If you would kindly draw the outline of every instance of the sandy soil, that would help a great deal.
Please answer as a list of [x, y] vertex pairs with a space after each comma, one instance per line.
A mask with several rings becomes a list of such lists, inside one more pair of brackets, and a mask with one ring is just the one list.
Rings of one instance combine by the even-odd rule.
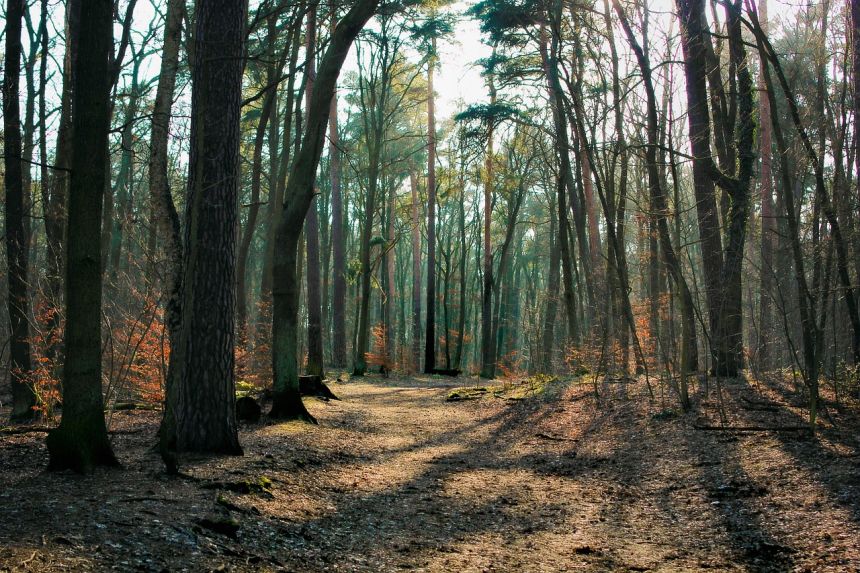
[[802, 425], [802, 401], [783, 385], [734, 382], [695, 388], [697, 411], [682, 416], [669, 409], [669, 398], [648, 400], [643, 382], [602, 385], [598, 402], [589, 383], [558, 384], [543, 394], [510, 401], [507, 394], [469, 401], [445, 402], [453, 386], [476, 382], [420, 378], [366, 378], [332, 386], [343, 401], [306, 401], [321, 425], [261, 423], [242, 427], [243, 457], [187, 459], [184, 478], [167, 478], [151, 447], [159, 413], [140, 411], [117, 412], [113, 419], [113, 443], [124, 469], [99, 471], [90, 476], [44, 473], [47, 459], [42, 432], [0, 436], [0, 571], [465, 571], [860, 571], [860, 427], [857, 404], [830, 408], [816, 437], [789, 428], [782, 431], [727, 432], [698, 428], [721, 425], [793, 428]]

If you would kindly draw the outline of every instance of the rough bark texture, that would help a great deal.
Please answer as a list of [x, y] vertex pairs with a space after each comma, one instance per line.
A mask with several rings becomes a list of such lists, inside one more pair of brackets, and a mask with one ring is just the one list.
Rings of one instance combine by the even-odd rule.
[[75, 65], [73, 158], [70, 181], [67, 248], [65, 355], [63, 387], [63, 414], [60, 426], [48, 434], [49, 470], [70, 469], [85, 473], [98, 465], [117, 465], [106, 431], [103, 408], [101, 356], [101, 309], [102, 297], [101, 240], [100, 233], [103, 195], [108, 174], [106, 163], [92, 158], [102, 158], [107, 144], [110, 118], [110, 91], [108, 62], [112, 40], [112, 2], [108, 0], [91, 0], [84, 2], [73, 1], [70, 10], [79, 14], [80, 52]]
[[[721, 90], [721, 80], [708, 65], [709, 57], [713, 56], [707, 29], [703, 0], [678, 0], [687, 91], [689, 135], [693, 154], [693, 176], [700, 236], [702, 244], [706, 296], [709, 313], [712, 373], [723, 376], [736, 376], [743, 365], [741, 293], [741, 273], [750, 195], [749, 188], [752, 175], [754, 126], [752, 114], [753, 88], [740, 28], [740, 1], [726, 5], [728, 23], [731, 70], [737, 77], [737, 88], [731, 90], [737, 99], [737, 131], [728, 146], [729, 135], [735, 128], [735, 112], [721, 112], [718, 94], [713, 99], [715, 130], [725, 143], [716, 146], [722, 165], [730, 167], [734, 173], [725, 173], [714, 164], [710, 146], [711, 129], [706, 80], [710, 82], [713, 93]], [[724, 192], [725, 244], [721, 238], [719, 216], [715, 194], [715, 182]], [[734, 97], [731, 107], [735, 107]]]
[[13, 399], [11, 415], [12, 420], [30, 419], [34, 414], [35, 397], [32, 387], [27, 383], [31, 368], [29, 321], [28, 273], [29, 243], [25, 226], [25, 196], [23, 176], [24, 167], [21, 157], [22, 149], [19, 98], [22, 19], [26, 6], [24, 0], [8, 0], [6, 12], [6, 44], [3, 86], [3, 101], [5, 192], [5, 235], [8, 277], [8, 309], [10, 325], [10, 353], [9, 372]]
[[235, 415], [236, 248], [237, 244], [241, 83], [243, 69], [245, 6], [244, 0], [203, 0], [196, 5], [195, 20], [191, 132], [182, 287], [182, 311], [179, 341], [172, 359], [175, 363], [175, 382], [168, 400], [172, 417], [167, 438], [170, 450], [241, 455]]

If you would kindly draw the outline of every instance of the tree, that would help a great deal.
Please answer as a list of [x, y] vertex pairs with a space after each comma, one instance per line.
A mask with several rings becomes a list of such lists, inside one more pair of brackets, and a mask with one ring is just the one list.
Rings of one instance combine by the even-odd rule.
[[[332, 336], [331, 340], [332, 364], [336, 367], [346, 367], [346, 300], [347, 296], [346, 283], [346, 268], [343, 201], [341, 184], [342, 174], [342, 153], [338, 128], [338, 98], [336, 90], [332, 97], [329, 124], [329, 168], [330, 172], [332, 220], [331, 225], [332, 260]], [[331, 35], [336, 29], [336, 16], [333, 0], [330, 7], [331, 15]]]
[[168, 451], [241, 454], [235, 415], [235, 389], [236, 259], [239, 175], [239, 126], [244, 48], [245, 4], [242, 0], [201, 0], [195, 8], [194, 60], [192, 68], [192, 102], [191, 139], [187, 193], [179, 342], [172, 357], [175, 379], [168, 389], [163, 437]]
[[[307, 271], [306, 275], [307, 285], [308, 324], [308, 353], [307, 372], [311, 375], [324, 376], [321, 299], [319, 231], [319, 218], [315, 199], [313, 197], [307, 213], [305, 226], [307, 257]], [[306, 44], [306, 116], [309, 111], [314, 87], [316, 48], [316, 7], [312, 6], [308, 13], [307, 19]]]
[[29, 243], [25, 227], [25, 207], [19, 97], [22, 19], [26, 6], [25, 0], [8, 0], [5, 61], [3, 83], [5, 195], [5, 233], [8, 270], [8, 308], [10, 323], [10, 379], [13, 397], [11, 420], [16, 421], [29, 419], [34, 416], [35, 395], [30, 384], [31, 358], [30, 350], [28, 276]]
[[110, 121], [110, 100], [109, 57], [113, 40], [112, 31], [113, 4], [109, 0], [72, 1], [69, 6], [71, 19], [79, 28], [79, 52], [74, 64], [74, 117], [72, 155], [70, 178], [67, 245], [65, 353], [63, 391], [63, 414], [60, 426], [48, 433], [49, 470], [71, 469], [84, 473], [99, 465], [114, 466], [118, 464], [110, 445], [104, 419], [101, 371], [101, 304], [102, 300], [101, 231], [102, 200], [107, 178], [107, 163], [96, 158], [104, 157]]
[[323, 147], [325, 133], [331, 109], [331, 102], [341, 68], [354, 39], [377, 9], [379, 0], [359, 0], [342, 19], [333, 34], [317, 75], [313, 96], [308, 109], [306, 125], [285, 192], [286, 200], [278, 221], [275, 236], [276, 249], [273, 264], [273, 301], [272, 350], [274, 385], [273, 407], [269, 415], [275, 418], [288, 418], [313, 419], [304, 407], [299, 391], [297, 345], [299, 287], [296, 267], [299, 239], [306, 214], [313, 197], [316, 173]]
[[[696, 370], [697, 364], [697, 352], [695, 322], [692, 296], [670, 237], [667, 220], [668, 206], [659, 171], [658, 159], [659, 131], [656, 93], [654, 88], [649, 57], [638, 41], [618, 0], [613, 0], [614, 8], [619, 17], [631, 47], [636, 57], [643, 79], [646, 94], [647, 116], [647, 134], [646, 163], [649, 191], [654, 209], [661, 250], [664, 261], [680, 294], [681, 302], [681, 368], [684, 372]], [[682, 375], [681, 380], [680, 394], [682, 405], [686, 410], [690, 405], [686, 385], [686, 377]]]
[[[753, 141], [755, 127], [753, 115], [753, 87], [740, 28], [741, 4], [738, 0], [726, 5], [732, 73], [736, 75], [737, 89], [732, 89], [732, 108], [737, 105], [737, 126], [733, 115], [725, 112], [726, 104], [718, 67], [714, 70], [713, 53], [704, 12], [704, 2], [700, 0], [677, 0], [681, 24], [688, 109], [689, 135], [693, 157], [693, 176], [700, 236], [702, 240], [704, 271], [710, 323], [710, 338], [713, 374], [720, 376], [737, 376], [743, 363], [741, 274], [750, 198], [750, 185], [754, 160]], [[725, 241], [721, 237], [714, 185], [722, 189], [730, 205], [727, 211]], [[717, 148], [722, 169], [714, 162], [711, 150], [711, 123], [706, 82], [715, 94], [711, 99], [722, 103], [713, 108]]]

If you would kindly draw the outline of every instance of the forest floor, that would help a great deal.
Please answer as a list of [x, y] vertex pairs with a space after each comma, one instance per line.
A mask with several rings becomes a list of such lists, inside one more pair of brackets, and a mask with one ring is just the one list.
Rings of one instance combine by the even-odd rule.
[[[787, 385], [739, 380], [693, 385], [696, 409], [684, 416], [671, 409], [670, 398], [649, 400], [643, 381], [603, 383], [598, 402], [589, 379], [540, 385], [516, 384], [481, 392], [479, 400], [445, 401], [456, 387], [479, 383], [472, 379], [369, 377], [331, 385], [343, 401], [305, 401], [320, 424], [242, 425], [243, 457], [186, 459], [183, 477], [167, 478], [152, 447], [159, 413], [135, 410], [114, 413], [111, 426], [113, 443], [124, 469], [100, 470], [90, 476], [44, 472], [47, 460], [43, 433], [0, 434], [0, 571], [402, 571], [469, 572], [492, 571], [860, 571], [860, 420], [858, 403], [829, 407], [816, 437], [789, 428], [804, 425], [803, 402]], [[702, 428], [723, 424], [733, 427], [782, 427], [780, 431], [729, 432]]]

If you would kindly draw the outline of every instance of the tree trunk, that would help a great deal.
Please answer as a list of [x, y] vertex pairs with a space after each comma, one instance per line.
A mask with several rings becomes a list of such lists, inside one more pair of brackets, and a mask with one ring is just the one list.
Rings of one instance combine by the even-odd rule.
[[[435, 370], [436, 348], [435, 317], [436, 303], [436, 184], [435, 176], [436, 144], [434, 77], [435, 56], [428, 61], [427, 107], [428, 143], [427, 199], [428, 209], [427, 229], [428, 245], [427, 272], [427, 289], [426, 296], [427, 304], [424, 369], [425, 373], [431, 373]], [[432, 39], [432, 50], [435, 55], [436, 40]]]
[[[270, 120], [277, 103], [277, 88], [273, 85], [265, 95], [255, 134], [251, 168], [251, 193], [246, 224], [240, 240], [237, 261], [237, 301], [238, 343], [243, 346], [248, 342], [248, 285], [247, 267], [251, 245], [256, 229], [260, 206], [260, 192], [262, 177], [262, 154], [267, 130], [272, 122]], [[274, 48], [277, 32], [276, 28], [277, 22], [276, 12], [268, 17], [268, 33], [267, 40], [270, 46], [266, 56], [269, 62], [266, 72], [266, 83], [272, 85], [280, 74], [282, 67], [274, 63]]]
[[412, 366], [415, 373], [421, 372], [421, 238], [419, 216], [419, 206], [417, 177], [413, 169], [410, 173], [411, 203], [412, 227], [412, 358]]
[[[179, 341], [179, 331], [181, 318], [182, 266], [183, 253], [180, 222], [168, 180], [168, 152], [171, 109], [175, 88], [182, 27], [182, 19], [185, 9], [184, 0], [169, 0], [167, 6], [161, 66], [152, 116], [149, 169], [149, 195], [152, 224], [157, 230], [166, 267], [163, 273], [162, 291], [165, 302], [164, 320], [171, 357]], [[161, 452], [170, 471], [176, 469], [166, 441], [171, 434], [168, 428], [173, 419], [171, 398], [175, 387], [175, 364], [171, 359], [165, 379], [165, 407], [159, 432]], [[155, 261], [161, 258], [153, 251], [150, 255]]]
[[[567, 319], [567, 331], [566, 342], [576, 344], [578, 340], [578, 328], [576, 316], [576, 308], [573, 289], [573, 273], [570, 244], [568, 238], [568, 211], [566, 190], [570, 192], [571, 199], [575, 193], [575, 188], [569, 155], [570, 148], [561, 93], [561, 87], [557, 68], [560, 30], [552, 30], [552, 47], [548, 53], [545, 28], [541, 27], [541, 60], [545, 71], [553, 116], [556, 153], [559, 161], [560, 175], [557, 182], [558, 240], [563, 276], [563, 297]], [[588, 255], [580, 258], [587, 281], [591, 272]], [[556, 2], [555, 13], [560, 20], [560, 3]]]
[[555, 334], [555, 323], [558, 305], [558, 297], [560, 274], [560, 253], [558, 236], [557, 212], [551, 200], [550, 205], [549, 254], [549, 266], [546, 296], [546, 307], [543, 320], [540, 367], [545, 374], [553, 371], [553, 350]]
[[[494, 125], [490, 124], [486, 148], [484, 182], [483, 255], [483, 273], [481, 335], [481, 377], [491, 379], [495, 377], [495, 337], [492, 327], [492, 299], [494, 279], [493, 274], [493, 260], [491, 244], [492, 203], [494, 182], [493, 155], [493, 145]], [[496, 92], [492, 75], [489, 79], [490, 99], [490, 105], [494, 105], [496, 101]]]
[[[307, 270], [306, 274], [308, 321], [308, 347], [307, 374], [324, 377], [324, 369], [322, 325], [321, 280], [320, 257], [319, 220], [317, 210], [315, 193], [310, 203], [306, 217], [306, 236]], [[314, 89], [316, 46], [316, 8], [314, 4], [308, 14], [306, 39], [306, 116], [309, 109]]]
[[680, 397], [683, 409], [689, 408], [689, 400], [684, 373], [695, 370], [697, 366], [697, 348], [693, 299], [683, 273], [681, 264], [672, 244], [667, 223], [668, 209], [665, 192], [659, 170], [657, 149], [659, 138], [659, 130], [656, 93], [654, 88], [649, 57], [638, 42], [618, 0], [613, 0], [614, 7], [618, 15], [640, 68], [646, 93], [648, 147], [646, 151], [646, 165], [650, 194], [654, 207], [654, 214], [663, 260], [681, 297], [681, 337], [682, 351]]
[[[760, 190], [761, 214], [760, 279], [759, 336], [757, 354], [759, 369], [768, 370], [773, 366], [769, 349], [773, 335], [771, 303], [773, 276], [773, 236], [775, 231], [773, 205], [771, 114], [769, 97], [759, 97], [760, 135], [760, 148], [761, 166], [759, 186]], [[763, 27], [767, 27], [767, 0], [761, 0], [759, 4], [759, 17]], [[760, 57], [759, 93], [764, 95], [766, 88], [763, 77], [766, 60]]]
[[55, 167], [50, 184], [50, 194], [45, 193], [43, 207], [45, 220], [46, 242], [46, 270], [45, 275], [47, 304], [50, 308], [48, 312], [48, 323], [46, 327], [46, 338], [49, 342], [45, 353], [48, 358], [54, 358], [58, 350], [56, 332], [60, 324], [64, 274], [66, 257], [64, 251], [70, 173], [72, 154], [73, 118], [72, 114], [75, 73], [79, 36], [80, 3], [76, 0], [66, 3], [66, 50], [63, 63], [63, 85], [62, 89], [60, 115], [54, 160]]
[[373, 138], [368, 150], [369, 156], [368, 182], [363, 221], [360, 240], [361, 286], [361, 298], [358, 319], [358, 335], [354, 359], [354, 375], [363, 376], [367, 370], [366, 354], [369, 350], [370, 327], [369, 322], [369, 313], [371, 290], [371, 264], [370, 255], [374, 216], [376, 209], [376, 198], [378, 185], [380, 161], [380, 148], [382, 136], [381, 130], [375, 129], [376, 133], [368, 136]]
[[29, 243], [25, 227], [25, 196], [23, 172], [30, 165], [23, 166], [19, 101], [20, 64], [22, 51], [21, 36], [23, 14], [27, 8], [24, 0], [8, 0], [3, 95], [5, 191], [5, 232], [8, 275], [8, 307], [10, 326], [10, 355], [9, 372], [13, 399], [11, 417], [14, 422], [34, 417], [35, 396], [30, 378], [32, 368], [30, 351], [28, 279]]
[[[344, 229], [345, 224], [341, 185], [342, 166], [337, 113], [337, 95], [336, 90], [332, 98], [329, 123], [329, 164], [331, 184], [331, 234], [333, 265], [332, 276], [332, 363], [335, 367], [342, 368], [346, 366], [347, 358], [346, 329], [346, 301], [347, 297], [346, 276], [346, 263]], [[332, 8], [331, 34], [335, 32], [335, 12]]]
[[394, 311], [397, 294], [395, 287], [395, 245], [396, 187], [392, 182], [388, 184], [387, 228], [386, 232], [387, 238], [385, 260], [385, 269], [387, 280], [386, 285], [387, 289], [385, 297], [385, 358], [388, 368], [396, 364], [394, 343], [396, 338], [395, 317]]
[[74, 134], [69, 193], [68, 234], [67, 239], [66, 312], [63, 414], [60, 426], [48, 433], [49, 470], [72, 469], [84, 473], [99, 465], [114, 466], [118, 464], [108, 439], [103, 410], [101, 354], [101, 304], [102, 300], [101, 237], [102, 200], [108, 173], [106, 163], [93, 159], [103, 157], [107, 145], [110, 119], [110, 91], [108, 59], [112, 43], [112, 2], [105, 0], [72, 1], [69, 6], [79, 26], [80, 51], [74, 67]]
[[462, 370], [462, 359], [466, 322], [467, 300], [467, 263], [468, 249], [466, 237], [465, 214], [465, 166], [461, 163], [459, 171], [459, 184], [460, 194], [458, 208], [458, 226], [460, 246], [459, 251], [459, 287], [460, 291], [457, 333], [457, 343], [455, 352], [454, 369]]
[[179, 343], [171, 360], [175, 362], [175, 382], [168, 398], [171, 419], [167, 427], [167, 443], [177, 451], [204, 452], [233, 455], [243, 453], [238, 440], [235, 405], [236, 249], [237, 244], [241, 89], [244, 47], [245, 3], [241, 0], [204, 0], [196, 5], [195, 23], [190, 157], [186, 205], [186, 216]]
[[298, 240], [308, 208], [313, 197], [316, 172], [324, 144], [324, 137], [339, 73], [353, 41], [377, 7], [379, 0], [361, 0], [356, 2], [335, 30], [321, 64], [307, 116], [306, 128], [286, 187], [283, 211], [278, 221], [275, 236], [276, 246], [273, 264], [273, 319], [272, 342], [274, 393], [271, 417], [313, 419], [302, 404], [298, 384], [297, 335], [297, 318], [299, 287], [296, 274]]

